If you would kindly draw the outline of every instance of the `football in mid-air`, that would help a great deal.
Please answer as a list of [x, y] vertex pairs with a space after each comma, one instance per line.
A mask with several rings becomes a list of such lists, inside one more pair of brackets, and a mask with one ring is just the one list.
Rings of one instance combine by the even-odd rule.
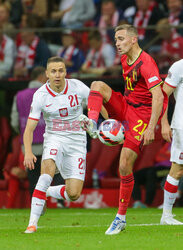
[[125, 130], [121, 122], [118, 121], [113, 119], [107, 119], [100, 124], [98, 132], [98, 137], [100, 141], [106, 145], [110, 146], [114, 146], [123, 143]]

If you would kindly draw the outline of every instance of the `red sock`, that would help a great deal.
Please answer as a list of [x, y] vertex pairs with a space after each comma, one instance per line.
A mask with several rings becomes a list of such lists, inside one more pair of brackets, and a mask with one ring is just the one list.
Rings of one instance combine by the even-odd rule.
[[119, 203], [118, 214], [123, 215], [125, 215], [128, 207], [133, 189], [134, 185], [134, 180], [133, 173], [129, 174], [131, 175], [125, 176], [121, 176], [120, 191], [119, 199]]
[[11, 177], [10, 181], [9, 179], [8, 190], [8, 198], [6, 208], [13, 208], [15, 204], [14, 205], [16, 197], [16, 196], [18, 192], [20, 184], [20, 180], [19, 182], [18, 178], [14, 177]]
[[103, 101], [103, 96], [99, 93], [101, 92], [96, 91], [92, 91], [91, 89], [88, 99], [88, 118], [89, 118], [96, 121], [96, 122], [98, 121], [99, 113], [100, 113]]

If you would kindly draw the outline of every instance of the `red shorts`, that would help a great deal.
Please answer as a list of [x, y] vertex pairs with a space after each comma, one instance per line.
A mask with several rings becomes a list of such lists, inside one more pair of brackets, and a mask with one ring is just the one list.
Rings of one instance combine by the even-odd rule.
[[141, 142], [141, 136], [145, 129], [146, 129], [150, 119], [151, 115], [151, 107], [142, 106], [137, 108], [128, 104], [127, 103], [125, 97], [119, 92], [112, 91], [112, 94], [110, 99], [104, 106], [108, 112], [109, 118], [114, 119], [121, 121], [125, 129], [125, 141], [123, 147], [129, 148], [139, 154], [142, 148], [143, 142], [142, 140]]

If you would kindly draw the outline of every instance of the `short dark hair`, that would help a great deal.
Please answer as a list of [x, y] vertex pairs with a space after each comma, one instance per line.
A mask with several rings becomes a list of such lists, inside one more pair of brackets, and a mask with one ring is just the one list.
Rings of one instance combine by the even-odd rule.
[[47, 62], [47, 67], [49, 63], [53, 63], [56, 62], [54, 63], [61, 62], [65, 64], [65, 61], [62, 57], [56, 56], [52, 57], [50, 57]]
[[115, 28], [115, 32], [119, 31], [120, 30], [126, 30], [128, 34], [134, 36], [138, 37], [138, 32], [136, 28], [137, 27], [132, 26], [134, 25], [127, 24], [124, 24], [120, 25]]
[[95, 31], [90, 31], [88, 35], [88, 39], [91, 40], [93, 39], [98, 40], [102, 40], [101, 35], [101, 33], [97, 30], [93, 30]]
[[38, 78], [38, 76], [45, 74], [45, 68], [41, 66], [38, 66], [36, 67], [32, 70], [30, 78], [32, 79], [30, 80], [34, 80]]

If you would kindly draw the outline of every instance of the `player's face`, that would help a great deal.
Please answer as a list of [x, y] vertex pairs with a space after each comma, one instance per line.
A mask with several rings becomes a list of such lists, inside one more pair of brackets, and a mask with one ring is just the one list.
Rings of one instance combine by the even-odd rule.
[[121, 55], [128, 54], [128, 53], [131, 49], [133, 45], [137, 42], [137, 38], [132, 36], [130, 36], [128, 35], [126, 30], [120, 30], [115, 33], [115, 41], [118, 52]]
[[64, 80], [66, 75], [66, 71], [65, 64], [62, 62], [52, 62], [47, 65], [46, 75], [48, 78], [50, 82], [51, 87], [56, 87], [58, 88], [62, 86], [65, 81]]

